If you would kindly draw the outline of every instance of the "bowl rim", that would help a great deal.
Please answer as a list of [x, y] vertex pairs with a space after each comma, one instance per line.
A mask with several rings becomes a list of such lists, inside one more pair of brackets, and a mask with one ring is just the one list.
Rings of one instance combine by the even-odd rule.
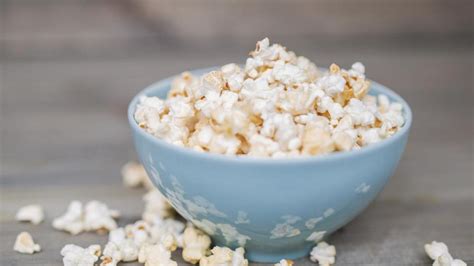
[[[410, 107], [406, 101], [399, 95], [385, 86], [381, 84], [371, 80], [371, 90], [377, 91], [376, 95], [384, 93], [392, 100], [402, 103], [405, 120], [404, 125], [392, 136], [379, 142], [363, 147], [360, 149], [313, 156], [301, 156], [286, 158], [257, 157], [245, 156], [235, 156], [206, 152], [199, 152], [188, 147], [184, 147], [173, 144], [152, 135], [139, 127], [135, 120], [134, 115], [140, 97], [145, 96], [154, 95], [158, 91], [166, 89], [179, 74], [158, 81], [148, 86], [133, 97], [128, 106], [127, 115], [130, 126], [135, 133], [146, 139], [156, 145], [186, 156], [223, 162], [232, 163], [277, 165], [288, 164], [302, 164], [324, 162], [346, 159], [352, 157], [358, 156], [373, 152], [379, 151], [393, 143], [398, 141], [406, 136], [409, 132], [412, 122], [412, 112]], [[220, 68], [218, 66], [214, 67], [202, 68], [188, 71], [195, 75], [199, 75]]]

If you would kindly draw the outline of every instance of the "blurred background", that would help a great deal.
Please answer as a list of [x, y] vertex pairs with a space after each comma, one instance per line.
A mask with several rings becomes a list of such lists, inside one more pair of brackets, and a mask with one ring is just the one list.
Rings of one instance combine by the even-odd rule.
[[[403, 262], [428, 263], [422, 251], [411, 247], [436, 239], [448, 241], [458, 257], [474, 262], [474, 243], [473, 110], [473, 0], [314, 0], [255, 0], [201, 0], [0, 0], [0, 101], [1, 238], [9, 240], [1, 244], [0, 265], [10, 265], [27, 260], [44, 266], [59, 260], [58, 253], [61, 246], [70, 240], [67, 236], [51, 234], [48, 228], [33, 229], [15, 223], [12, 218], [17, 208], [24, 204], [37, 202], [52, 210], [49, 218], [61, 213], [71, 199], [101, 199], [124, 210], [126, 219], [132, 220], [139, 216], [141, 208], [140, 193], [121, 188], [119, 170], [121, 165], [135, 156], [126, 119], [126, 108], [130, 99], [143, 88], [157, 80], [187, 70], [233, 62], [242, 63], [257, 41], [267, 37], [312, 60], [319, 66], [327, 66], [334, 61], [346, 68], [355, 61], [364, 62], [369, 77], [395, 90], [411, 104], [414, 112], [414, 124], [407, 150], [395, 175], [377, 201], [349, 226], [345, 233], [336, 235], [333, 241], [342, 252], [338, 259], [343, 265], [372, 263], [385, 265], [403, 256]], [[27, 258], [12, 254], [10, 241], [19, 230], [27, 228], [40, 239], [50, 239], [53, 244], [40, 254]], [[88, 244], [93, 236], [80, 236], [78, 242]]]

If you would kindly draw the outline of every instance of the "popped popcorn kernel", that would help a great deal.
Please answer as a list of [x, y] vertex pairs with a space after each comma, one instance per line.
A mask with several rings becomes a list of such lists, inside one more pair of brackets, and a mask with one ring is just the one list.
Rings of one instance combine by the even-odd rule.
[[453, 259], [446, 244], [442, 242], [432, 241], [432, 242], [424, 245], [424, 248], [427, 255], [433, 260], [434, 260], [433, 265], [434, 266], [466, 266], [467, 264], [463, 261], [459, 259]]
[[224, 265], [229, 266], [248, 266], [248, 260], [244, 256], [245, 251], [241, 246], [234, 251], [229, 248], [225, 247], [219, 247], [217, 246], [211, 249], [211, 253], [213, 254], [207, 257], [203, 257], [200, 261], [199, 266], [222, 266]]
[[63, 257], [63, 266], [93, 266], [98, 260], [101, 253], [101, 247], [98, 245], [92, 245], [86, 248], [81, 247], [73, 244], [68, 244], [63, 247], [60, 253]]
[[176, 266], [178, 262], [171, 260], [171, 252], [162, 245], [160, 244], [151, 245], [149, 244], [144, 244], [140, 249], [138, 257], [138, 261], [146, 266]]
[[41, 251], [41, 249], [40, 245], [35, 243], [33, 240], [32, 236], [27, 232], [22, 232], [17, 236], [13, 249], [16, 251], [20, 253], [29, 254], [33, 254], [33, 253]]
[[21, 207], [16, 214], [15, 219], [18, 221], [27, 222], [31, 222], [31, 223], [36, 225], [40, 223], [44, 220], [44, 213], [43, 209], [40, 205], [36, 204], [31, 204], [33, 205], [29, 205]]
[[127, 187], [140, 187], [142, 186], [146, 188], [146, 189], [150, 189], [154, 187], [145, 170], [143, 166], [143, 165], [140, 164], [136, 162], [131, 161], [122, 166], [121, 172], [123, 180], [123, 184]]
[[313, 124], [308, 124], [305, 128], [302, 144], [302, 151], [304, 154], [315, 155], [328, 153], [334, 151], [335, 147], [334, 142], [331, 137], [330, 132], [327, 131]]
[[108, 206], [101, 202], [97, 201], [90, 201], [85, 205], [84, 212], [84, 229], [87, 231], [99, 231], [103, 230], [108, 231], [115, 229], [117, 225], [114, 219], [118, 218], [121, 214], [116, 210], [109, 209]]
[[169, 203], [165, 197], [156, 189], [152, 189], [144, 195], [143, 198], [145, 202], [145, 209], [142, 215], [143, 220], [152, 224], [158, 219], [160, 219], [173, 216], [175, 213], [174, 209]]
[[103, 203], [99, 201], [89, 201], [83, 208], [83, 204], [79, 201], [72, 201], [69, 205], [65, 214], [53, 220], [53, 228], [68, 232], [73, 235], [76, 235], [84, 231], [94, 231], [99, 232], [109, 231], [115, 229], [117, 225], [114, 219], [118, 218], [121, 214], [117, 211], [109, 208]]
[[324, 266], [328, 266], [334, 264], [335, 262], [336, 251], [335, 246], [327, 244], [326, 242], [319, 242], [312, 250], [310, 254], [310, 260], [314, 262], [318, 262], [319, 265]]
[[205, 233], [198, 229], [193, 226], [188, 226], [184, 232], [183, 239], [183, 249], [182, 254], [185, 261], [195, 264], [200, 261], [204, 257], [205, 257], [208, 251], [211, 244], [211, 240]]
[[53, 220], [53, 224], [52, 224], [55, 229], [60, 230], [66, 231], [73, 235], [76, 235], [80, 233], [84, 230], [83, 215], [83, 204], [79, 201], [72, 201], [69, 205], [65, 214]]
[[[317, 155], [354, 150], [383, 140], [392, 136], [404, 125], [403, 109], [400, 103], [393, 102], [385, 95], [372, 96], [368, 94], [370, 89], [370, 82], [366, 77], [366, 68], [361, 62], [355, 62], [349, 69], [345, 69], [336, 64], [332, 64], [327, 71], [319, 70], [317, 66], [307, 58], [296, 54], [280, 44], [271, 44], [267, 37], [257, 42], [254, 52], [250, 52], [243, 67], [231, 63], [197, 77], [185, 72], [173, 80], [167, 100], [154, 97], [142, 97], [136, 109], [135, 117], [137, 124], [147, 132], [165, 141], [201, 152], [206, 152], [236, 156], [251, 156], [280, 158]], [[129, 180], [130, 186], [141, 181]]]

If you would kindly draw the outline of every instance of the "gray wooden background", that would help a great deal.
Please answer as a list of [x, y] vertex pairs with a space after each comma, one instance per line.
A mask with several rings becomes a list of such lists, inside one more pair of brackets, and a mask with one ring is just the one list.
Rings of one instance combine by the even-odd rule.
[[[473, 48], [472, 1], [411, 0], [269, 1], [223, 1], [81, 0], [0, 0], [0, 169], [0, 265], [61, 265], [60, 248], [68, 242], [86, 246], [94, 243], [105, 244], [106, 237], [88, 233], [75, 237], [51, 229], [51, 220], [62, 213], [70, 200], [101, 200], [124, 212], [120, 225], [138, 219], [142, 210], [141, 191], [122, 188], [119, 170], [121, 165], [135, 156], [126, 119], [126, 106], [133, 95], [152, 82], [183, 70], [241, 61], [259, 38], [267, 36], [310, 58], [323, 67], [335, 61], [346, 67], [356, 60], [364, 62], [370, 77], [394, 89], [410, 103], [414, 112], [414, 124], [406, 152], [395, 175], [377, 200], [361, 215], [328, 240], [337, 246], [337, 265], [430, 265], [429, 259], [424, 255], [423, 244], [432, 240], [445, 241], [454, 256], [474, 265], [473, 94]], [[31, 203], [41, 203], [47, 211], [47, 220], [38, 226], [14, 222], [14, 214], [19, 207]], [[12, 248], [16, 235], [23, 230], [29, 231], [42, 246], [43, 252], [31, 256], [14, 253]], [[296, 265], [310, 264], [308, 259], [301, 259]]]

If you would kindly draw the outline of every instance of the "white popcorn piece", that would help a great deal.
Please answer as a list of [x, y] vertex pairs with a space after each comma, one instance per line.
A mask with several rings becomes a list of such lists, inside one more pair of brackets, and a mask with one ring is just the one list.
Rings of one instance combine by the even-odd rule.
[[310, 258], [312, 262], [317, 262], [322, 266], [328, 266], [334, 264], [335, 262], [336, 251], [335, 246], [327, 244], [326, 242], [319, 242], [312, 250], [310, 254]]
[[40, 205], [36, 204], [31, 204], [33, 205], [28, 205], [20, 208], [16, 214], [15, 219], [18, 221], [27, 222], [31, 222], [31, 223], [36, 225], [40, 223], [44, 220], [44, 213], [43, 209]]
[[466, 266], [467, 264], [463, 261], [459, 259], [455, 259], [450, 255], [449, 250], [446, 244], [442, 242], [432, 241], [431, 243], [427, 244], [425, 244], [424, 248], [427, 255], [433, 260], [434, 260], [433, 265], [434, 266]]
[[[124, 261], [122, 262], [136, 261], [139, 257], [141, 252], [149, 252], [140, 250], [145, 246], [154, 245], [159, 245], [169, 251], [174, 251], [178, 245], [177, 237], [185, 227], [181, 222], [170, 219], [163, 220], [155, 219], [153, 224], [141, 220], [134, 222], [136, 223], [126, 225], [125, 228], [119, 228], [109, 231], [109, 240], [104, 249], [102, 260], [106, 261], [104, 265], [115, 265], [119, 262]], [[144, 256], [143, 261], [148, 260], [148, 265], [153, 265], [153, 258], [149, 259], [146, 259], [146, 255], [141, 255]]]
[[433, 260], [435, 260], [444, 253], [450, 253], [446, 244], [442, 242], [433, 241], [429, 244], [425, 244], [424, 247], [426, 254]]
[[349, 101], [348, 105], [344, 108], [347, 114], [351, 116], [354, 125], [369, 126], [373, 125], [375, 122], [375, 116], [363, 103], [363, 102], [357, 99], [354, 98]]
[[167, 248], [172, 251], [176, 249], [176, 247], [181, 247], [183, 243], [180, 243], [185, 226], [182, 222], [172, 219], [165, 219], [163, 220], [155, 220], [155, 222], [149, 229], [150, 235], [153, 242], [160, 242]]
[[145, 264], [145, 266], [173, 266], [177, 265], [177, 262], [171, 259], [171, 252], [161, 244], [149, 245], [151, 244], [144, 244], [140, 249], [138, 257], [138, 261]]
[[286, 259], [283, 259], [278, 262], [279, 263], [274, 264], [274, 266], [292, 266], [294, 263], [294, 261]]
[[146, 188], [147, 189], [151, 189], [154, 187], [149, 178], [143, 166], [140, 164], [136, 162], [131, 161], [127, 163], [122, 167], [121, 172], [123, 180], [123, 184], [127, 187], [138, 187], [142, 186]]
[[81, 201], [72, 201], [69, 205], [65, 214], [53, 220], [53, 227], [58, 230], [66, 231], [73, 235], [76, 235], [80, 233], [84, 230], [83, 215], [83, 207]]
[[463, 261], [459, 259], [453, 259], [451, 255], [448, 253], [444, 253], [438, 257], [433, 263], [433, 266], [467, 266], [467, 264]]
[[375, 128], [365, 129], [361, 128], [360, 132], [359, 132], [361, 143], [362, 145], [366, 145], [376, 143], [380, 141], [381, 141], [381, 136], [380, 138], [379, 130]]
[[119, 217], [120, 213], [116, 210], [109, 209], [104, 203], [97, 201], [91, 201], [86, 204], [84, 211], [84, 229], [87, 231], [95, 231], [104, 230], [109, 231], [118, 227], [114, 219]]
[[360, 62], [356, 62], [351, 66], [351, 70], [355, 71], [356, 73], [357, 71], [357, 74], [361, 75], [365, 74], [365, 66]]
[[33, 240], [32, 236], [27, 232], [22, 232], [17, 236], [13, 249], [16, 251], [20, 253], [28, 254], [32, 254], [36, 252], [39, 252], [41, 249], [40, 245], [35, 243]]
[[144, 195], [143, 199], [145, 202], [145, 209], [142, 215], [142, 219], [148, 223], [153, 224], [155, 220], [173, 216], [175, 212], [173, 208], [169, 203], [165, 197], [156, 189], [151, 189], [148, 193]]
[[248, 266], [248, 260], [244, 256], [245, 251], [241, 246], [234, 251], [226, 247], [219, 247], [217, 246], [211, 249], [212, 256], [204, 257], [200, 260], [200, 266]]
[[201, 260], [205, 256], [208, 251], [211, 244], [210, 237], [200, 230], [192, 226], [190, 226], [185, 229], [183, 237], [183, 248], [182, 255], [184, 260], [193, 264], [195, 264]]
[[[127, 230], [128, 232], [123, 228], [118, 228], [109, 232], [109, 241], [106, 245], [104, 249], [104, 256], [110, 257], [114, 261], [125, 261], [125, 262], [137, 260], [140, 246], [138, 245], [144, 243], [143, 238], [140, 233], [137, 234], [135, 230]], [[136, 239], [134, 237], [140, 235]]]
[[63, 247], [61, 251], [61, 255], [63, 256], [63, 262], [64, 266], [93, 266], [98, 260], [101, 253], [101, 247], [98, 245], [92, 245], [87, 248], [83, 248], [79, 246], [72, 244], [68, 244]]
[[116, 266], [122, 259], [122, 254], [117, 245], [113, 242], [108, 242], [105, 246], [103, 252], [103, 256], [101, 256], [101, 262], [100, 266]]
[[331, 137], [330, 132], [323, 129], [314, 124], [307, 124], [305, 128], [303, 139], [302, 150], [304, 154], [308, 154], [313, 155], [323, 154], [332, 152], [335, 148], [334, 142]]
[[344, 87], [346, 82], [344, 78], [340, 75], [336, 74], [328, 74], [321, 77], [316, 84], [316, 86], [324, 90], [326, 94], [330, 96], [334, 96], [338, 93], [340, 93], [344, 91]]
[[278, 44], [273, 44], [266, 38], [257, 43], [242, 70], [237, 64], [229, 64], [196, 78], [186, 72], [173, 81], [171, 90], [166, 100], [160, 100], [153, 97], [141, 100], [137, 107], [135, 118], [139, 126], [149, 133], [170, 143], [191, 148], [196, 151], [230, 155], [281, 158], [322, 154], [355, 149], [378, 142], [395, 134], [404, 124], [403, 110], [401, 103], [391, 103], [387, 96], [381, 95], [377, 97], [369, 95], [370, 83], [365, 76], [365, 66], [359, 62], [354, 63], [349, 70], [341, 69], [336, 63], [331, 65], [329, 71], [319, 73], [316, 65], [304, 57], [299, 56]]
[[53, 227], [58, 230], [69, 232], [71, 234], [76, 235], [84, 231], [96, 231], [100, 232], [105, 231], [109, 231], [115, 229], [117, 225], [114, 219], [119, 217], [119, 212], [108, 208], [104, 203], [97, 201], [89, 201], [84, 208], [80, 201], [72, 201], [69, 205], [65, 214], [53, 220]]

